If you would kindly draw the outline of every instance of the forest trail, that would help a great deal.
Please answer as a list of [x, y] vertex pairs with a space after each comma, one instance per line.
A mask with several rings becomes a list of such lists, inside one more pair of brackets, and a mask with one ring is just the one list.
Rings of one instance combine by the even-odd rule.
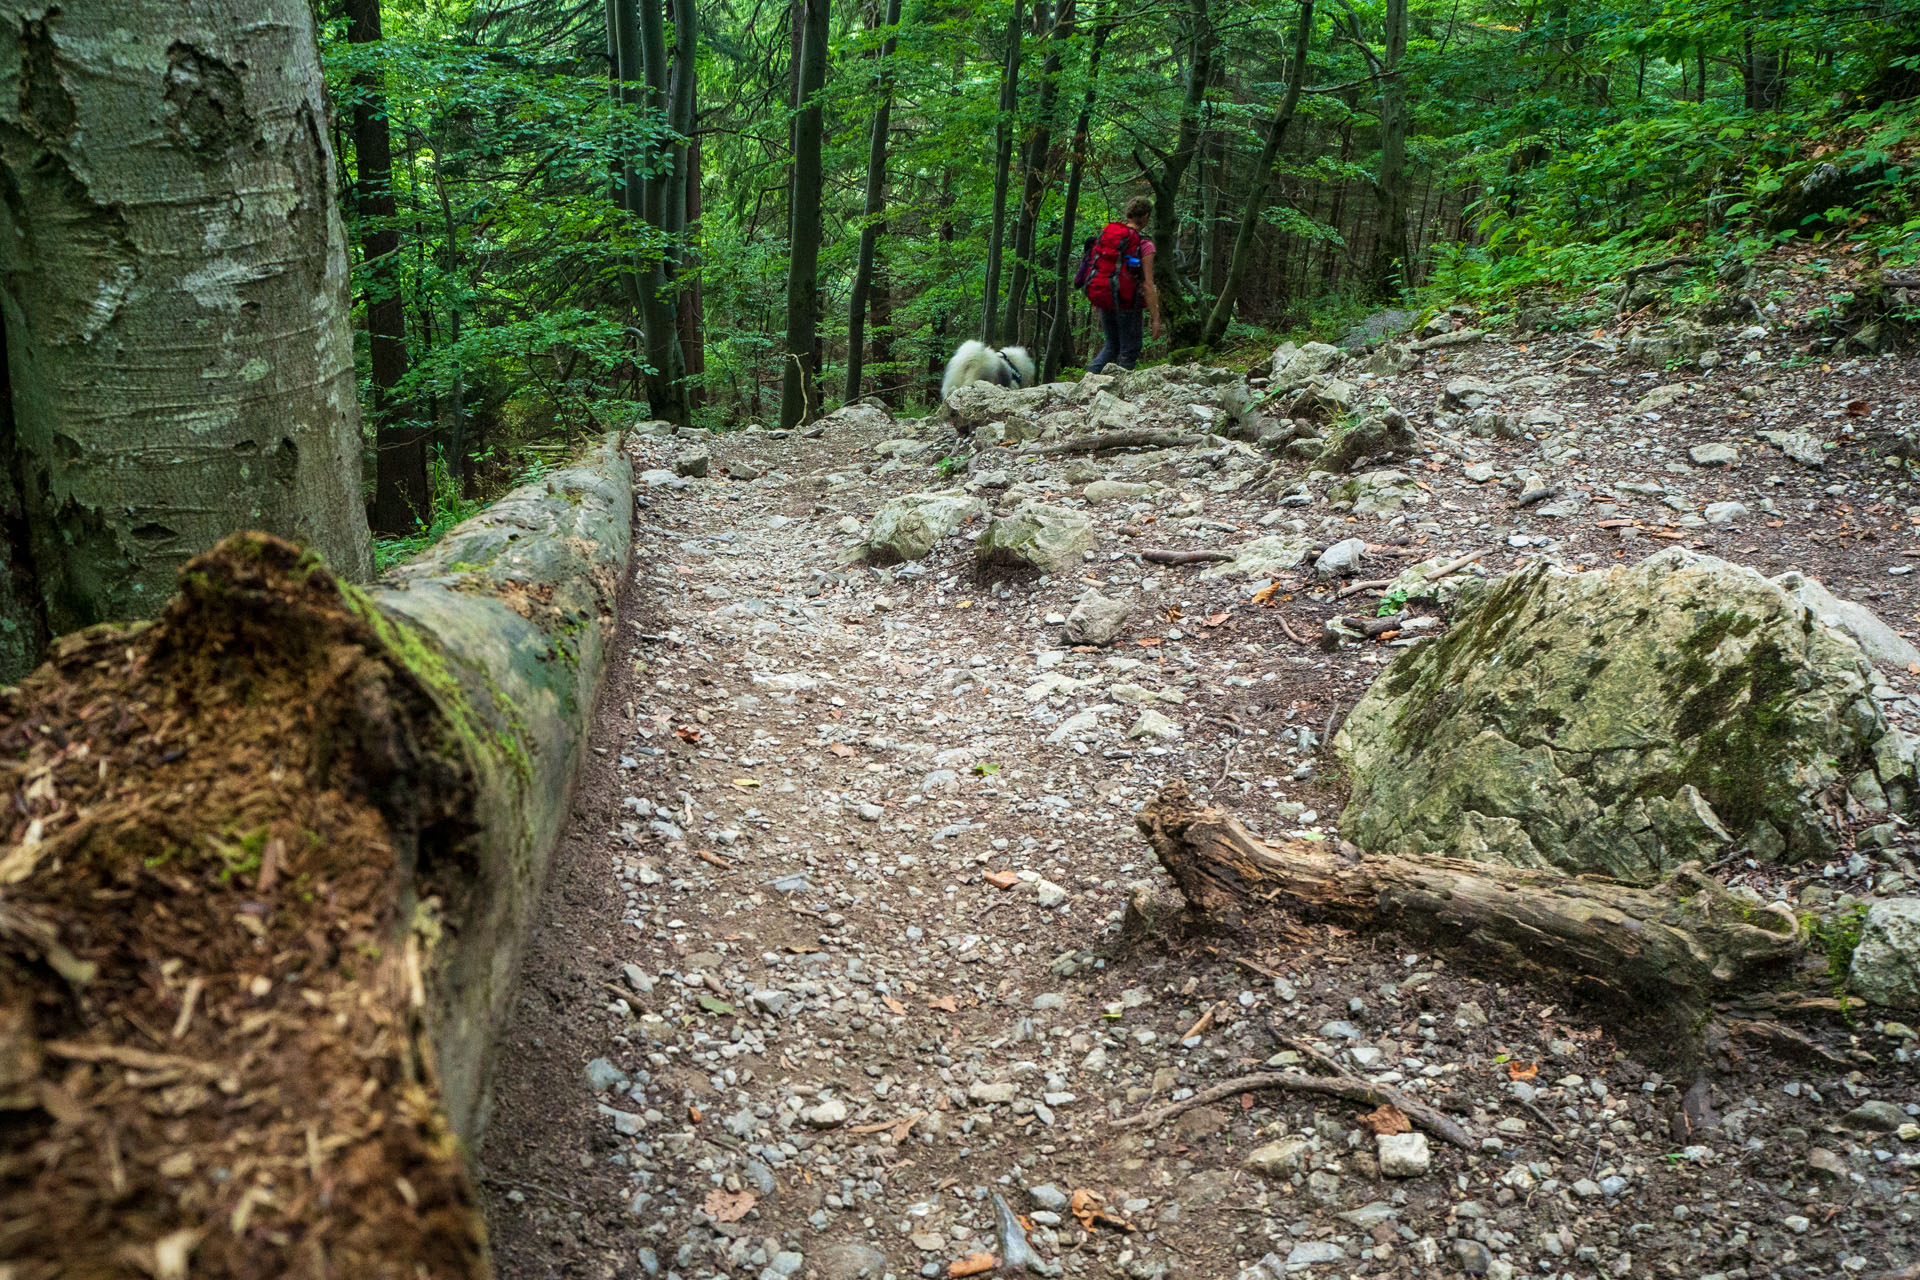
[[[1544, 991], [1463, 972], [1415, 946], [1302, 923], [1252, 942], [1120, 937], [1133, 884], [1167, 885], [1131, 814], [1172, 778], [1262, 830], [1331, 835], [1343, 795], [1319, 738], [1395, 652], [1392, 638], [1324, 651], [1307, 640], [1360, 601], [1285, 573], [1277, 608], [1251, 601], [1259, 581], [1139, 562], [1142, 547], [1231, 547], [1296, 518], [1324, 542], [1362, 535], [1362, 577], [1474, 552], [1495, 575], [1544, 553], [1591, 567], [1679, 541], [1773, 572], [1802, 567], [1909, 630], [1916, 615], [1910, 487], [1861, 442], [1870, 427], [1914, 421], [1915, 361], [1891, 356], [1783, 369], [1784, 343], [1726, 329], [1727, 365], [1685, 375], [1624, 367], [1610, 348], [1575, 335], [1469, 341], [1359, 386], [1400, 403], [1425, 436], [1393, 502], [1356, 516], [1289, 472], [1263, 494], [1258, 450], [1212, 445], [1121, 456], [1028, 459], [858, 405], [803, 433], [638, 440], [637, 470], [711, 450], [704, 478], [652, 471], [640, 483], [635, 559], [588, 765], [501, 1057], [482, 1175], [502, 1277], [932, 1277], [982, 1250], [1007, 1260], [1012, 1214], [1031, 1227], [1034, 1273], [1149, 1278], [1300, 1274], [1388, 1276], [1893, 1276], [1918, 1247], [1910, 1141], [1862, 1129], [1863, 1102], [1911, 1100], [1900, 1030], [1859, 1025], [1830, 1062], [1749, 1061], [1710, 1082], [1666, 1078], [1585, 1012]], [[890, 495], [971, 482], [990, 503], [1013, 491], [1086, 508], [1100, 539], [1077, 573], [1022, 579], [976, 569], [969, 526], [917, 563], [878, 571], [847, 556], [856, 531]], [[1241, 1094], [1143, 1130], [1111, 1122], [1262, 1066], [1320, 1056], [1409, 1091], [1466, 1124], [1478, 1149], [1445, 1146], [1385, 1177], [1355, 1105], [1291, 1093]], [[1089, 583], [1132, 606], [1128, 633], [1110, 649], [1066, 647], [1058, 624]], [[1520, 429], [1484, 439], [1428, 411], [1462, 377]], [[1913, 874], [1909, 848], [1807, 870], [1837, 889]], [[1813, 467], [1791, 461], [1756, 436], [1807, 427], [1828, 446]], [[1069, 1199], [1084, 1187], [1136, 1230], [1081, 1229]], [[1700, 466], [1689, 450], [1725, 441], [1740, 461]], [[1913, 676], [1891, 672], [1914, 721]], [[1647, 392], [1685, 384], [1655, 410]]]

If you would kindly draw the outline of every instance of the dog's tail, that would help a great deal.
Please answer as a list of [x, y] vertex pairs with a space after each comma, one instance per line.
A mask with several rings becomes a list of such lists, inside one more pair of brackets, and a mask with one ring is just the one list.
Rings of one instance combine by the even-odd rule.
[[960, 387], [977, 380], [991, 381], [995, 366], [995, 359], [990, 349], [979, 340], [967, 340], [960, 345], [946, 366], [941, 389], [943, 401]]

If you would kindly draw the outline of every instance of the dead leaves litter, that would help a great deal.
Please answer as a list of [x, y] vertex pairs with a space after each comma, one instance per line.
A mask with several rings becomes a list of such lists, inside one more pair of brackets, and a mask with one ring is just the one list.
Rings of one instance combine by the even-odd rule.
[[986, 1252], [976, 1252], [950, 1262], [946, 1272], [949, 1277], [965, 1277], [985, 1274], [999, 1267], [999, 1260], [996, 1255]]
[[731, 1223], [741, 1220], [757, 1203], [757, 1196], [747, 1191], [732, 1192], [716, 1189], [709, 1193], [703, 1204], [704, 1211], [718, 1223]]
[[1383, 1103], [1376, 1110], [1357, 1116], [1358, 1122], [1377, 1135], [1389, 1135], [1410, 1132], [1412, 1128], [1411, 1122], [1405, 1113], [1390, 1103]]

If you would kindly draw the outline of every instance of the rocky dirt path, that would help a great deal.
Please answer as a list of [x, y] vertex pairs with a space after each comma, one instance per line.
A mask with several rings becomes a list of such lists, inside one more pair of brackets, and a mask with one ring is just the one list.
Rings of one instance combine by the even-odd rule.
[[[715, 442], [705, 479], [653, 473], [641, 488], [636, 560], [588, 771], [529, 960], [482, 1163], [502, 1277], [933, 1277], [979, 1252], [1042, 1275], [1156, 1277], [1315, 1276], [1903, 1276], [1920, 1242], [1914, 1033], [1888, 1022], [1826, 1034], [1824, 1059], [1719, 1062], [1710, 1080], [1661, 1075], [1658, 1056], [1560, 995], [1467, 972], [1418, 948], [1301, 921], [1259, 939], [1187, 938], [1121, 927], [1135, 884], [1166, 888], [1131, 813], [1174, 777], [1261, 829], [1331, 838], [1343, 790], [1321, 739], [1382, 665], [1440, 617], [1327, 651], [1314, 644], [1329, 617], [1375, 613], [1379, 592], [1346, 594], [1305, 567], [1267, 580], [1141, 562], [1143, 547], [1221, 548], [1288, 531], [1323, 548], [1357, 534], [1362, 576], [1483, 552], [1475, 572], [1500, 573], [1540, 553], [1594, 565], [1680, 540], [1769, 570], [1808, 568], [1911, 628], [1914, 501], [1908, 480], [1832, 427], [1916, 416], [1910, 360], [1770, 374], [1767, 399], [1742, 399], [1753, 372], [1647, 376], [1566, 339], [1465, 344], [1358, 387], [1418, 410], [1423, 444], [1363, 507], [1284, 460], [1264, 493], [1257, 449], [1211, 445], [1110, 458], [1031, 460], [856, 407], [806, 438], [751, 431]], [[967, 525], [919, 562], [880, 571], [848, 560], [847, 547], [887, 496], [969, 482], [988, 502], [1038, 496], [1087, 512], [1099, 541], [1072, 569], [1040, 579], [977, 571]], [[1153, 1128], [1119, 1130], [1111, 1122], [1268, 1064], [1309, 1067], [1321, 1059], [1409, 1092], [1468, 1127], [1473, 1150], [1402, 1140], [1382, 1150], [1352, 1104], [1295, 1093], [1238, 1093]], [[1845, 893], [1914, 874], [1898, 824], [1856, 852], [1767, 892]], [[1130, 608], [1112, 648], [1065, 646], [1060, 624], [1089, 585]], [[1755, 438], [1759, 427], [1814, 427], [1820, 469], [1792, 462]], [[1076, 1221], [1070, 1199], [1083, 1189], [1133, 1230]], [[1736, 462], [1696, 464], [1693, 445], [1730, 443]], [[1465, 420], [1479, 408], [1512, 415], [1483, 437]], [[691, 443], [643, 439], [648, 466]], [[1675, 380], [1687, 386], [1661, 408], [1634, 406]], [[1776, 370], [1784, 350], [1749, 338]], [[1539, 480], [1556, 494], [1514, 505]]]

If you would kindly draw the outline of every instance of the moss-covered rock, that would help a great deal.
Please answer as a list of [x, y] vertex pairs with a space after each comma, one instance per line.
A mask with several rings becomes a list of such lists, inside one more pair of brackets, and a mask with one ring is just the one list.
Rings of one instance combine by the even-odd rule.
[[1365, 848], [1434, 852], [1638, 879], [1737, 847], [1794, 858], [1825, 855], [1836, 843], [1821, 797], [1838, 795], [1855, 775], [1884, 770], [1891, 794], [1911, 795], [1912, 753], [1880, 750], [1890, 733], [1871, 693], [1875, 673], [1856, 643], [1761, 574], [1711, 558], [1673, 549], [1607, 572], [1571, 573], [1542, 563], [1486, 587], [1465, 609], [1446, 636], [1403, 655], [1364, 695], [1337, 739], [1354, 781], [1342, 833]]
[[1044, 573], [1059, 573], [1080, 563], [1084, 552], [1092, 549], [1097, 539], [1088, 516], [1076, 510], [1034, 502], [1021, 503], [1011, 514], [994, 517], [976, 548], [982, 564], [1032, 568]]
[[887, 500], [876, 510], [860, 544], [867, 559], [878, 565], [923, 559], [941, 539], [953, 534], [966, 520], [985, 514], [985, 503], [959, 490], [906, 493]]

